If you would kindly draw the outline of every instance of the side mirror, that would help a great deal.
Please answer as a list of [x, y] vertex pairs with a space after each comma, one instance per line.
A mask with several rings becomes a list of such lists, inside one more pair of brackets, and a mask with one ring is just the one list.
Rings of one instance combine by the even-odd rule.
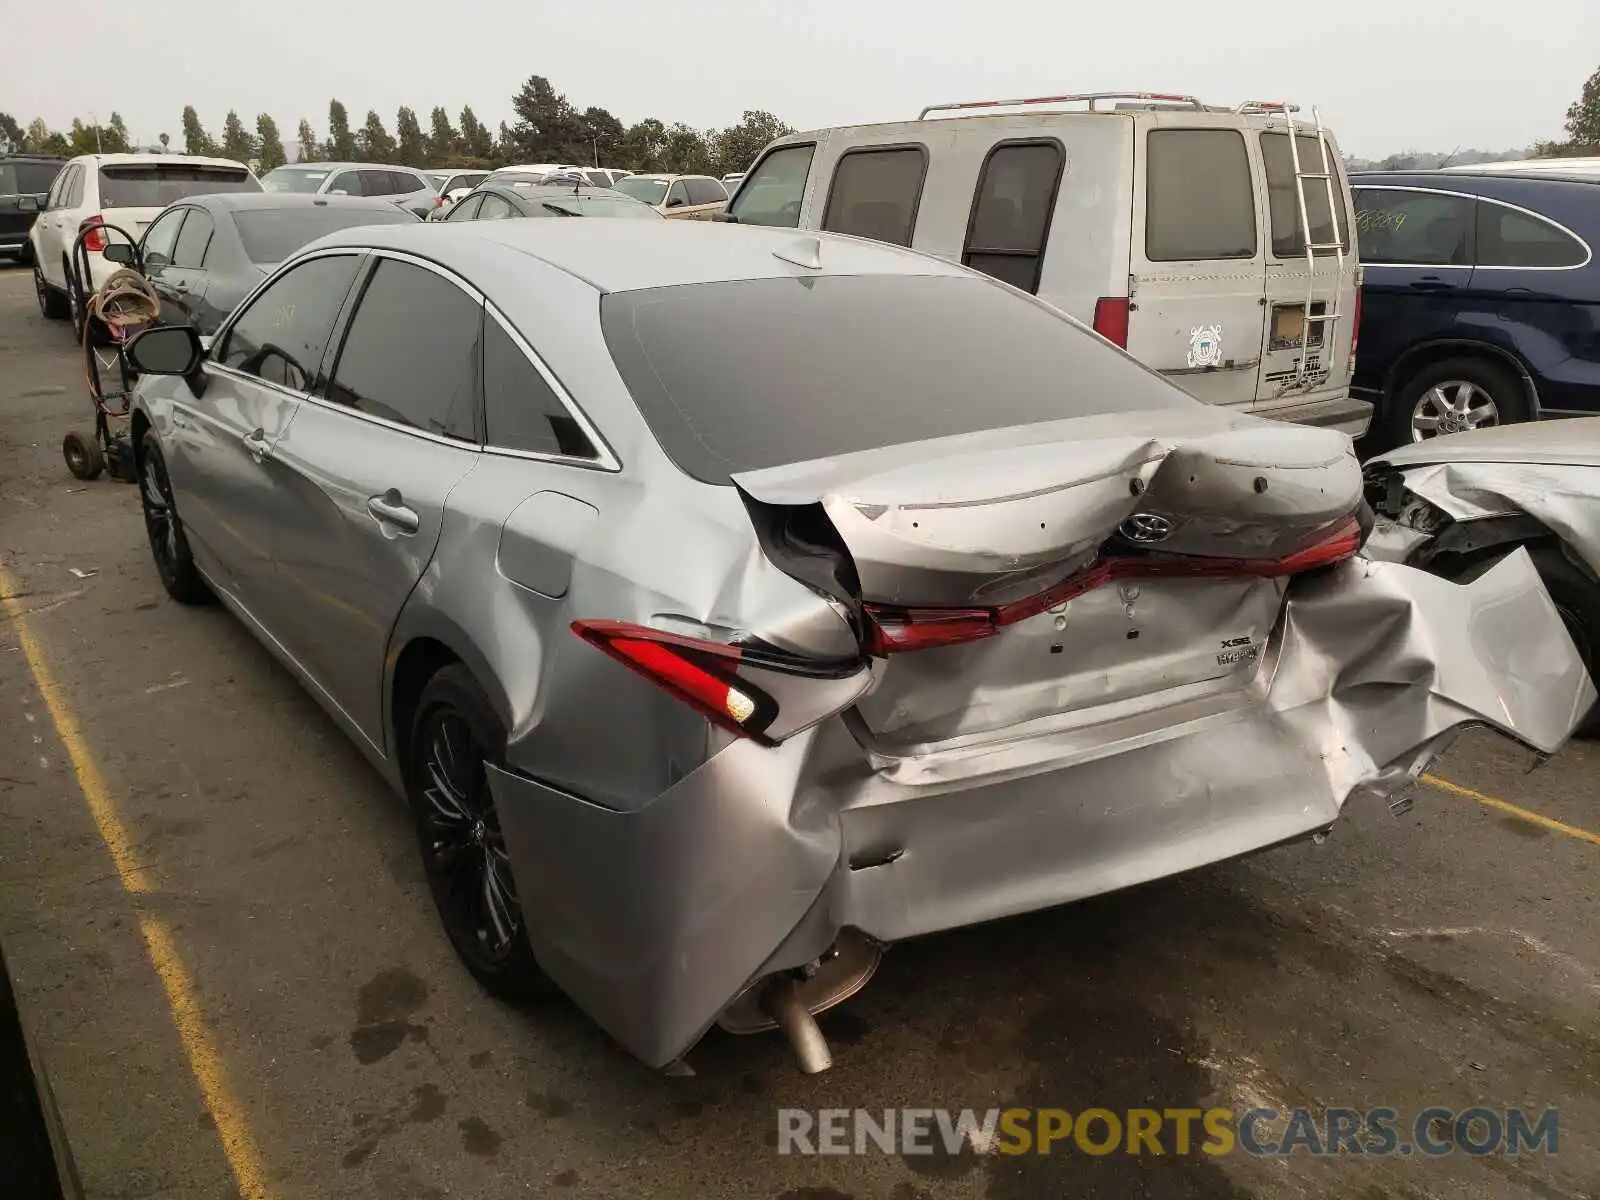
[[126, 266], [135, 266], [137, 259], [136, 248], [128, 243], [121, 242], [108, 244], [102, 253], [104, 260]]
[[195, 381], [205, 352], [196, 328], [186, 325], [149, 327], [133, 336], [123, 348], [123, 354], [128, 364], [140, 374], [183, 377]]
[[39, 198], [35, 195], [26, 194], [18, 196], [17, 211], [21, 213], [39, 213], [42, 209]]

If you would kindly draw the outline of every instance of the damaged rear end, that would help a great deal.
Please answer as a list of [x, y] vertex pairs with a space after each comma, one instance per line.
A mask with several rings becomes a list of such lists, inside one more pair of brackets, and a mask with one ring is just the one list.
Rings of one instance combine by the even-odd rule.
[[[948, 313], [919, 293], [875, 325], [851, 318], [848, 286], [819, 317], [822, 278], [775, 312], [759, 289], [720, 309], [722, 344], [759, 357], [764, 329], [826, 319], [833, 357], [821, 381], [743, 369], [739, 350], [715, 357], [716, 380], [677, 338], [686, 306], [632, 305], [616, 359], [668, 458], [736, 513], [749, 549], [716, 600], [691, 613], [573, 611], [575, 634], [627, 672], [603, 677], [620, 697], [627, 677], [706, 721], [709, 753], [632, 812], [562, 800], [505, 771], [493, 774], [526, 908], [565, 914], [532, 933], [541, 965], [620, 1042], [651, 1065], [675, 1064], [715, 1022], [735, 1032], [782, 1028], [807, 1071], [830, 1061], [812, 1016], [864, 987], [887, 943], [1113, 891], [1327, 829], [1355, 791], [1384, 795], [1409, 782], [1458, 726], [1483, 721], [1546, 752], [1566, 739], [1593, 692], [1527, 559], [1511, 559], [1465, 587], [1355, 556], [1371, 526], [1359, 466], [1342, 434], [1245, 418], [1198, 404], [1081, 331], [1053, 331], [1005, 391], [1001, 362], [983, 359], [983, 310], [969, 290]], [[1004, 394], [974, 416], [930, 399], [916, 439], [863, 404], [839, 363], [878, 380], [915, 343], [935, 359], [898, 373], [916, 397], [1001, 384]], [[735, 393], [767, 431], [755, 439], [696, 416], [692, 397], [721, 388]], [[864, 414], [831, 443], [812, 428], [849, 410]], [[1061, 343], [1083, 361], [1044, 363]], [[1063, 400], [1064, 377], [1085, 389]]]

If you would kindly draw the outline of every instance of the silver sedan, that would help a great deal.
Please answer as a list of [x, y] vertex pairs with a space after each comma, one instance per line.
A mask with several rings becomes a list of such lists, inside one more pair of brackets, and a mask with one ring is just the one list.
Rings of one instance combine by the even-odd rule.
[[1328, 829], [1352, 795], [1384, 796], [1405, 785], [1460, 724], [1484, 721], [1547, 752], [1560, 746], [1595, 693], [1525, 554], [1461, 587], [1407, 567], [1354, 558], [1371, 524], [1348, 439], [1201, 404], [1059, 312], [992, 279], [913, 252], [858, 239], [708, 223], [505, 221], [353, 229], [323, 238], [283, 266], [231, 315], [207, 351], [183, 328], [147, 331], [127, 351], [143, 374], [132, 422], [154, 565], [177, 601], [218, 598], [282, 659], [408, 802], [443, 926], [467, 967], [498, 995], [526, 999], [554, 982], [645, 1063], [675, 1070], [708, 1029], [782, 1029], [808, 1072], [830, 1060], [812, 1015], [855, 994], [893, 941], [1085, 898]]

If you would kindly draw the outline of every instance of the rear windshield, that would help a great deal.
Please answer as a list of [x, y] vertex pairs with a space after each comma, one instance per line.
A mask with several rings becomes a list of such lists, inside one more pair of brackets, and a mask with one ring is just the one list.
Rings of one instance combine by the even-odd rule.
[[613, 359], [656, 439], [682, 471], [707, 483], [727, 483], [731, 474], [902, 443], [1100, 413], [1187, 407], [1196, 402], [1086, 329], [1052, 310], [986, 280], [960, 277], [860, 275], [770, 279], [683, 285], [605, 295], [601, 305], [602, 327]]
[[100, 167], [99, 175], [100, 204], [102, 208], [160, 208], [180, 199], [198, 195], [233, 192], [260, 192], [261, 184], [243, 167], [217, 167], [183, 164], [131, 164]]
[[416, 222], [416, 216], [400, 208], [387, 205], [371, 208], [351, 209], [340, 207], [314, 205], [307, 207], [239, 211], [234, 214], [234, 221], [247, 256], [255, 264], [269, 264], [283, 261], [304, 245], [328, 233], [355, 226]]
[[316, 193], [332, 172], [327, 168], [308, 169], [300, 168], [278, 168], [267, 173], [261, 180], [263, 190], [270, 192], [305, 193]]
[[60, 163], [6, 162], [0, 159], [0, 196], [47, 193], [61, 167]]
[[616, 181], [615, 189], [652, 206], [659, 205], [665, 196], [668, 186], [667, 181], [637, 176], [632, 176]]
[[[659, 220], [663, 219], [658, 211], [633, 199], [616, 197], [562, 196], [558, 195], [537, 200], [537, 204], [546, 215], [559, 217], [566, 216], [610, 217]], [[535, 202], [533, 197], [529, 197], [530, 203]]]

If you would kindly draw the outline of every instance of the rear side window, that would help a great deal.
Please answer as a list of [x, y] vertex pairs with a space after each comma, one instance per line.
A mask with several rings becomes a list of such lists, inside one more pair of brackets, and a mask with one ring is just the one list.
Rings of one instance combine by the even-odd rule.
[[1254, 258], [1257, 248], [1255, 193], [1245, 140], [1236, 130], [1154, 129], [1147, 136], [1145, 256], [1149, 261], [1180, 261]]
[[201, 209], [191, 209], [179, 235], [173, 253], [172, 266], [182, 268], [199, 268], [204, 264], [205, 255], [214, 234], [214, 222], [210, 215]]
[[589, 183], [595, 186], [609, 188], [611, 183], [610, 177], [604, 170], [592, 169], [583, 172]]
[[487, 192], [482, 198], [481, 206], [473, 219], [484, 220], [510, 219], [519, 215], [508, 201], [499, 196]]
[[1445, 266], [1468, 267], [1472, 266], [1476, 198], [1432, 192], [1360, 187], [1355, 193], [1355, 218], [1361, 262], [1379, 265]]
[[343, 207], [298, 207], [235, 211], [233, 219], [247, 257], [256, 264], [268, 264], [281, 262], [312, 241], [328, 233], [353, 226], [415, 222], [410, 215], [402, 210], [385, 206], [372, 209], [349, 210]]
[[221, 193], [262, 191], [261, 185], [246, 169], [182, 164], [130, 164], [102, 166], [99, 171], [100, 208], [159, 208], [189, 196]]
[[1045, 245], [1063, 164], [1063, 149], [1053, 142], [999, 144], [991, 150], [980, 173], [962, 263], [1029, 292], [1037, 292]]
[[422, 177], [406, 172], [389, 172], [393, 188], [393, 194], [405, 194], [422, 190], [431, 190], [431, 185]]
[[1570, 234], [1550, 222], [1530, 214], [1510, 208], [1481, 197], [1477, 209], [1475, 264], [1479, 266], [1534, 268], [1563, 268], [1583, 265], [1589, 258], [1588, 250]]
[[485, 320], [483, 360], [484, 400], [487, 444], [500, 448], [587, 458], [598, 457], [594, 445], [536, 366], [495, 318]]
[[[1305, 241], [1301, 227], [1298, 192], [1292, 151], [1287, 133], [1263, 133], [1260, 138], [1268, 191], [1273, 255], [1279, 259], [1304, 255]], [[1306, 204], [1311, 224], [1313, 244], [1330, 246], [1337, 241], [1348, 251], [1348, 217], [1343, 210], [1343, 188], [1339, 156], [1329, 147], [1328, 160], [1335, 178], [1331, 183], [1339, 205], [1339, 229], [1336, 235], [1328, 199], [1328, 183], [1319, 179], [1305, 180]], [[1315, 134], [1299, 134], [1295, 142], [1302, 172], [1318, 174], [1323, 172], [1322, 149]], [[1320, 254], [1334, 253], [1329, 249], [1316, 251]]]
[[453, 283], [430, 270], [390, 258], [379, 261], [363, 293], [349, 327], [326, 394], [329, 400], [400, 424], [463, 441], [477, 442], [476, 402], [477, 360], [483, 307]]
[[1063, 314], [974, 276], [823, 276], [802, 281], [778, 278], [675, 286], [610, 293], [601, 300], [601, 321], [608, 348], [641, 413], [667, 455], [686, 473], [708, 483], [727, 483], [731, 474], [885, 446], [1093, 414], [1189, 407], [1199, 403]]
[[361, 195], [379, 197], [395, 194], [395, 176], [387, 171], [363, 170], [357, 173]]
[[768, 154], [739, 185], [739, 192], [730, 210], [740, 223], [792, 228], [798, 227], [804, 193], [815, 149], [813, 144], [784, 146]]
[[845, 152], [837, 163], [822, 223], [825, 230], [865, 237], [900, 246], [910, 246], [927, 163], [926, 151], [920, 147], [902, 147]]
[[336, 318], [356, 274], [359, 258], [353, 254], [314, 258], [289, 269], [258, 295], [229, 329], [216, 356], [218, 363], [294, 390], [308, 390], [314, 382]]

